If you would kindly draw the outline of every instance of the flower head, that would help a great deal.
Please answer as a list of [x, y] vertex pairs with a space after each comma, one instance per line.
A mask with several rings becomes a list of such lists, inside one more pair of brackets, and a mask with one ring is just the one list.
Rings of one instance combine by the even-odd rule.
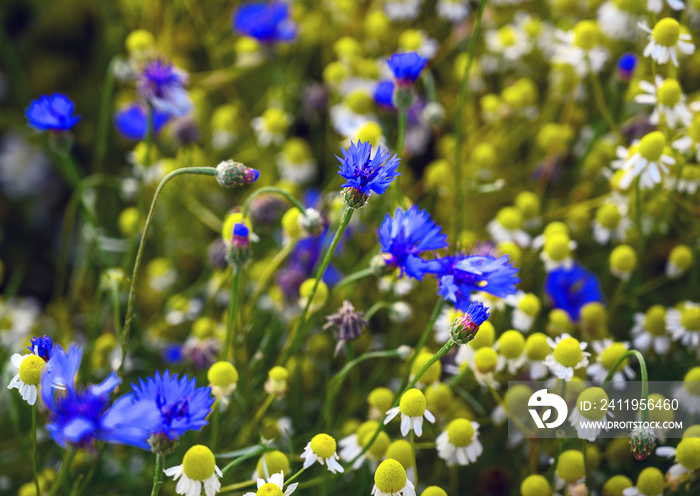
[[146, 65], [139, 77], [138, 84], [138, 89], [141, 95], [151, 104], [154, 109], [173, 116], [184, 116], [192, 108], [192, 102], [188, 93], [184, 87], [188, 81], [188, 76], [186, 72], [160, 59], [154, 59]]
[[650, 57], [659, 64], [664, 64], [671, 60], [677, 68], [679, 64], [677, 50], [687, 55], [692, 54], [695, 50], [691, 35], [682, 33], [680, 24], [674, 19], [670, 17], [666, 17], [659, 20], [652, 30], [644, 20], [640, 25], [640, 28], [648, 33], [648, 37], [649, 41], [643, 53], [644, 57]]
[[387, 63], [393, 74], [397, 85], [411, 85], [416, 81], [427, 62], [426, 58], [422, 57], [415, 52], [408, 52], [406, 53], [398, 53], [393, 55], [388, 59]]
[[427, 408], [427, 403], [424, 393], [418, 389], [413, 388], [405, 392], [402, 396], [398, 407], [390, 409], [386, 412], [386, 417], [383, 424], [387, 424], [392, 420], [400, 413], [401, 415], [401, 433], [405, 437], [412, 429], [418, 437], [422, 435], [422, 427], [424, 418], [433, 424], [435, 421], [435, 417]]
[[42, 358], [45, 362], [49, 361], [52, 355], [53, 344], [51, 338], [45, 335], [41, 338], [33, 337], [31, 339], [31, 345], [27, 347], [31, 353]]
[[377, 468], [374, 476], [375, 484], [372, 490], [372, 496], [415, 496], [415, 489], [413, 483], [408, 478], [405, 470], [403, 466], [399, 461], [392, 459], [387, 459], [380, 464]]
[[280, 472], [272, 474], [267, 481], [265, 479], [257, 478], [257, 491], [245, 493], [243, 496], [288, 496], [292, 494], [298, 485], [298, 483], [289, 484], [287, 488], [283, 493], [284, 481], [284, 474], [281, 470]]
[[327, 323], [322, 327], [325, 329], [336, 326], [336, 337], [339, 341], [338, 345], [341, 346], [346, 341], [352, 341], [356, 339], [361, 335], [363, 328], [367, 326], [368, 322], [361, 313], [355, 311], [354, 307], [348, 300], [344, 300], [340, 310], [333, 314], [326, 316]]
[[450, 422], [447, 426], [446, 430], [437, 437], [436, 442], [436, 446], [439, 457], [445, 460], [448, 466], [461, 465], [467, 465], [476, 461], [478, 457], [483, 451], [483, 447], [479, 440], [479, 424], [464, 418], [459, 418]]
[[270, 2], [250, 2], [240, 5], [234, 13], [232, 22], [234, 31], [266, 43], [283, 42], [290, 41], [296, 36], [296, 27], [290, 18], [288, 3], [281, 1], [274, 1]]
[[324, 433], [315, 436], [310, 440], [301, 456], [304, 460], [304, 468], [308, 468], [317, 461], [322, 465], [326, 465], [328, 469], [331, 473], [344, 472], [344, 469], [338, 461], [339, 457], [336, 451], [336, 442], [334, 438]]
[[38, 392], [37, 388], [40, 382], [41, 376], [46, 364], [42, 358], [33, 354], [22, 355], [15, 353], [11, 358], [11, 362], [18, 371], [8, 385], [8, 389], [18, 389], [21, 396], [29, 405], [34, 405], [36, 401]]
[[490, 310], [481, 301], [473, 301], [462, 315], [456, 318], [450, 326], [450, 334], [453, 341], [459, 344], [465, 344], [474, 339], [479, 328], [490, 315]]
[[[147, 134], [148, 120], [148, 112], [144, 105], [138, 102], [134, 102], [116, 113], [114, 117], [114, 124], [118, 132], [126, 139], [136, 141], [144, 140]], [[172, 115], [154, 108], [153, 119], [153, 133], [157, 134], [168, 121]]]
[[74, 109], [74, 104], [66, 95], [59, 93], [55, 93], [51, 95], [44, 95], [31, 102], [29, 107], [25, 110], [25, 115], [31, 126], [40, 130], [45, 130], [57, 132], [62, 131], [67, 131], [73, 128], [80, 119], [79, 115], [73, 115]]
[[383, 252], [388, 254], [388, 263], [397, 266], [401, 272], [417, 279], [422, 279], [428, 265], [419, 255], [425, 251], [442, 249], [448, 246], [446, 235], [442, 233], [441, 227], [436, 224], [425, 210], [420, 210], [414, 205], [405, 212], [398, 207], [393, 218], [387, 214], [379, 229], [379, 239]]
[[500, 298], [517, 293], [515, 285], [521, 281], [516, 275], [519, 269], [512, 266], [508, 254], [497, 258], [490, 255], [456, 255], [438, 259], [430, 262], [428, 271], [435, 274], [439, 282], [438, 294], [447, 300], [454, 302], [457, 309], [464, 312], [468, 309], [471, 303], [471, 292], [476, 291], [482, 291]]
[[176, 487], [176, 493], [188, 496], [200, 495], [203, 486], [206, 496], [213, 496], [222, 488], [218, 477], [223, 477], [221, 470], [216, 466], [214, 454], [208, 447], [201, 445], [195, 445], [190, 448], [183, 457], [183, 461], [181, 465], [165, 469], [164, 473], [175, 480], [179, 480]]
[[573, 320], [578, 320], [581, 309], [586, 303], [602, 301], [603, 297], [599, 282], [595, 275], [575, 262], [571, 268], [561, 267], [548, 273], [545, 285], [545, 291], [553, 301], [554, 307], [565, 310]]
[[340, 163], [339, 174], [348, 181], [341, 186], [347, 188], [345, 198], [349, 205], [356, 208], [364, 205], [372, 192], [379, 194], [383, 194], [394, 179], [401, 174], [396, 172], [400, 160], [395, 154], [393, 157], [379, 146], [373, 157], [371, 143], [358, 141], [357, 144], [352, 143], [348, 150], [341, 148], [343, 158], [336, 156]]
[[390, 80], [383, 80], [378, 83], [374, 90], [373, 96], [375, 101], [379, 106], [390, 109], [394, 108], [393, 100], [394, 88], [394, 82]]

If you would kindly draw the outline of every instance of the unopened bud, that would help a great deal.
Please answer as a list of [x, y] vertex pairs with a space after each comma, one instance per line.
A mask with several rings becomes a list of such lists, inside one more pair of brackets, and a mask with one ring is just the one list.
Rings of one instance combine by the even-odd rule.
[[253, 183], [259, 178], [259, 171], [248, 167], [241, 163], [231, 160], [227, 160], [220, 163], [216, 168], [216, 178], [220, 185], [228, 188], [240, 186]]

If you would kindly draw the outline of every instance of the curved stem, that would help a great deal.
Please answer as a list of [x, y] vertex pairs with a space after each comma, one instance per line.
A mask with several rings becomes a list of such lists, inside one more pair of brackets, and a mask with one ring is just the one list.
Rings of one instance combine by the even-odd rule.
[[162, 478], [163, 474], [164, 462], [165, 457], [161, 454], [156, 454], [156, 457], [154, 473], [153, 485], [151, 493], [151, 496], [156, 496], [159, 494], [160, 488], [162, 484]]
[[345, 211], [332, 241], [317, 272], [315, 282], [310, 293], [297, 325], [288, 340], [288, 345], [286, 351], [283, 355], [281, 363], [285, 364], [288, 360], [296, 351], [303, 336], [303, 330], [309, 310], [319, 285], [339, 243], [351, 219], [355, 209], [348, 206]]
[[[468, 84], [475, 54], [476, 46], [480, 31], [484, 10], [488, 0], [481, 0], [479, 6], [473, 32], [468, 45], [467, 54], [467, 62], [461, 83], [457, 107], [455, 115], [455, 164], [455, 212], [463, 212], [464, 198], [464, 189], [462, 169], [463, 117], [465, 104], [466, 106]], [[454, 228], [455, 234], [459, 234], [463, 228], [462, 221], [464, 216], [460, 215], [455, 215], [455, 221]]]
[[290, 193], [287, 191], [281, 188], [273, 186], [268, 186], [257, 189], [253, 192], [250, 195], [246, 200], [242, 208], [244, 216], [246, 214], [253, 199], [258, 196], [265, 193], [275, 193], [281, 195], [291, 203], [303, 214], [305, 213], [306, 209], [303, 204]]
[[331, 294], [337, 292], [340, 288], [362, 279], [372, 276], [374, 272], [372, 268], [366, 268], [355, 272], [345, 277], [338, 282], [333, 288]]
[[121, 342], [122, 350], [121, 363], [118, 370], [118, 376], [122, 375], [126, 357], [131, 325], [133, 318], [136, 286], [139, 270], [143, 257], [143, 253], [150, 226], [158, 199], [163, 188], [170, 180], [177, 176], [185, 174], [194, 174], [216, 176], [216, 168], [210, 167], [184, 167], [176, 170], [168, 174], [161, 180], [156, 189], [154, 194], [148, 214], [146, 218], [133, 269], [131, 281], [129, 290], [125, 320], [123, 328]]
[[[642, 354], [636, 350], [629, 350], [618, 359], [609, 371], [604, 380], [601, 386], [604, 390], [609, 386], [614, 375], [620, 365], [630, 356], [635, 356], [639, 363], [642, 382], [642, 389], [641, 393], [644, 400], [648, 400], [649, 393], [648, 388], [648, 374], [645, 360]], [[642, 421], [649, 421], [649, 412], [647, 408], [642, 411]]]

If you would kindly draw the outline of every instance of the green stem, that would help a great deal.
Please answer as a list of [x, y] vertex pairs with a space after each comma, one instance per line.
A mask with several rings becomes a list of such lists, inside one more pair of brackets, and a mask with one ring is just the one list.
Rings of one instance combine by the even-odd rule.
[[[462, 165], [463, 123], [464, 108], [467, 101], [467, 96], [468, 84], [475, 54], [476, 46], [481, 28], [483, 13], [488, 0], [481, 0], [479, 6], [473, 32], [468, 45], [467, 54], [467, 62], [461, 83], [457, 107], [455, 115], [455, 138], [456, 142], [455, 147], [455, 212], [464, 212], [464, 190]], [[463, 215], [454, 215], [455, 219], [454, 230], [457, 235], [462, 231], [463, 227], [462, 221], [464, 217]]]
[[314, 284], [308, 298], [297, 325], [288, 340], [289, 345], [283, 355], [282, 362], [283, 366], [296, 351], [303, 336], [303, 330], [309, 310], [319, 285], [341, 239], [351, 219], [355, 209], [350, 207], [347, 207], [332, 241], [317, 272]]
[[154, 194], [148, 214], [146, 218], [133, 269], [127, 303], [127, 307], [121, 342], [122, 350], [121, 363], [118, 370], [118, 376], [122, 376], [126, 357], [131, 326], [133, 318], [136, 287], [140, 266], [142, 261], [145, 244], [157, 202], [163, 188], [170, 180], [177, 176], [185, 174], [196, 174], [214, 176], [216, 175], [216, 168], [210, 167], [184, 167], [176, 170], [168, 174], [161, 180], [156, 189]]
[[332, 294], [336, 292], [341, 288], [352, 283], [370, 276], [374, 275], [374, 272], [372, 268], [365, 268], [367, 269], [362, 269], [351, 274], [342, 279], [333, 287]]
[[253, 192], [250, 195], [246, 200], [242, 208], [243, 214], [246, 215], [252, 200], [258, 196], [265, 193], [275, 193], [281, 195], [291, 203], [303, 214], [307, 211], [304, 205], [289, 192], [281, 188], [273, 186], [268, 186], [257, 189]]
[[209, 446], [212, 451], [215, 451], [216, 449], [218, 438], [220, 419], [220, 412], [221, 406], [219, 403], [220, 400], [217, 400], [214, 405], [214, 410], [212, 414], [212, 420], [211, 424], [212, 428], [211, 433], [210, 446]]
[[164, 464], [165, 456], [161, 454], [156, 454], [156, 457], [154, 473], [153, 485], [151, 493], [151, 496], [157, 496], [160, 490], [162, 484], [162, 480]]
[[67, 449], [65, 451], [63, 461], [59, 472], [57, 478], [54, 483], [50, 491], [48, 496], [56, 496], [66, 477], [70, 469], [73, 460], [77, 452]]
[[93, 167], [95, 171], [100, 171], [102, 167], [107, 148], [109, 126], [112, 96], [115, 84], [114, 69], [116, 62], [116, 58], [113, 58], [108, 65], [100, 101], [98, 120], [95, 135], [95, 145], [93, 159], [94, 163]]
[[641, 180], [641, 176], [639, 176], [635, 184], [635, 221], [637, 228], [639, 240], [638, 268], [638, 283], [641, 284], [643, 280], [644, 257], [645, 247], [645, 237], [642, 224], [641, 190], [640, 184]]
[[[428, 324], [424, 330], [414, 350], [414, 352], [407, 364], [402, 381], [402, 387], [406, 384], [410, 375], [413, 364], [421, 350], [427, 341], [443, 308], [444, 304], [444, 300], [440, 297], [437, 301], [432, 313]], [[448, 343], [452, 341], [449, 339]]]
[[410, 440], [411, 454], [414, 470], [415, 478], [414, 485], [417, 486], [418, 484], [418, 472], [416, 460], [416, 452], [415, 437], [415, 433], [412, 429], [410, 432]]
[[268, 264], [264, 273], [260, 278], [247, 306], [251, 312], [255, 310], [257, 301], [265, 290], [279, 267], [294, 250], [298, 243], [298, 239], [293, 239], [288, 242], [274, 257], [270, 263]]
[[233, 272], [231, 292], [227, 315], [227, 320], [226, 337], [218, 360], [223, 361], [233, 356], [232, 352], [236, 338], [236, 331], [238, 327], [238, 315], [240, 308], [240, 274], [241, 270], [237, 267], [233, 267]]
[[121, 338], [122, 333], [121, 324], [121, 316], [120, 293], [119, 284], [114, 278], [111, 282], [111, 295], [113, 310], [113, 316], [115, 331], [118, 338]]
[[40, 486], [38, 480], [37, 461], [37, 405], [32, 405], [32, 458], [33, 478], [37, 496], [41, 494]]
[[[641, 393], [644, 400], [648, 400], [649, 393], [648, 388], [648, 375], [646, 363], [643, 355], [638, 350], [629, 350], [618, 359], [609, 371], [601, 386], [604, 390], [609, 386], [614, 375], [620, 365], [630, 356], [635, 356], [639, 363], [642, 382], [642, 389]], [[642, 421], [647, 422], [649, 419], [649, 412], [647, 408], [642, 411]]]
[[[238, 465], [249, 459], [253, 458], [272, 449], [273, 448], [260, 445], [255, 445], [234, 452], [218, 454], [214, 455], [218, 458], [228, 458], [228, 455], [236, 456], [234, 460], [227, 464], [222, 470], [223, 477], [230, 471]], [[226, 488], [222, 488], [223, 491]]]
[[364, 319], [368, 321], [372, 318], [376, 312], [384, 308], [389, 309], [393, 306], [389, 303], [384, 301], [379, 301], [370, 307], [363, 315]]
[[286, 486], [288, 485], [297, 478], [307, 469], [304, 468], [302, 468], [298, 471], [287, 480], [284, 484]]
[[607, 106], [600, 81], [597, 74], [593, 70], [589, 61], [587, 59], [588, 68], [593, 89], [595, 103], [598, 110], [605, 121], [611, 130], [621, 138], [621, 134], [618, 127]]
[[[435, 362], [439, 360], [455, 347], [457, 344], [450, 338], [436, 354], [422, 367], [414, 377], [395, 399], [392, 405], [393, 408], [399, 405], [402, 396], [418, 382], [422, 376]], [[371, 439], [365, 445], [362, 450], [349, 464], [351, 465], [370, 448], [376, 439], [380, 432], [384, 429], [385, 425], [383, 422], [380, 422]]]

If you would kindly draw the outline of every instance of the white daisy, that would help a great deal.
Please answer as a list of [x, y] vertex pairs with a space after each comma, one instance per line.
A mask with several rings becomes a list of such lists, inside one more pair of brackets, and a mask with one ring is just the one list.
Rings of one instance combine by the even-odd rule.
[[416, 496], [415, 488], [401, 463], [393, 459], [386, 459], [376, 469], [374, 478], [375, 482], [371, 494], [374, 496]]
[[301, 458], [305, 460], [303, 467], [308, 468], [317, 461], [322, 465], [326, 465], [328, 469], [331, 473], [344, 472], [344, 469], [338, 461], [339, 457], [336, 451], [336, 442], [334, 438], [326, 434], [322, 433], [313, 437], [311, 441], [306, 446]]
[[459, 23], [465, 20], [469, 15], [471, 11], [468, 0], [438, 0], [437, 9], [438, 16], [453, 23]]
[[674, 78], [663, 79], [660, 75], [656, 75], [655, 84], [647, 81], [640, 81], [639, 86], [645, 92], [634, 97], [637, 103], [654, 105], [654, 109], [648, 121], [654, 125], [658, 125], [660, 121], [660, 116], [663, 115], [666, 124], [671, 128], [675, 128], [678, 124], [682, 124], [686, 127], [690, 125], [692, 118], [690, 111], [685, 103], [686, 97], [682, 92], [679, 82]]
[[677, 68], [679, 66], [677, 50], [687, 55], [694, 53], [695, 48], [692, 42], [692, 36], [689, 34], [681, 34], [681, 26], [674, 18], [666, 17], [658, 21], [652, 30], [644, 19], [638, 26], [647, 33], [649, 41], [643, 53], [644, 57], [650, 57], [660, 64], [664, 64], [671, 60]]
[[284, 483], [284, 473], [281, 471], [272, 475], [267, 482], [263, 479], [257, 479], [257, 492], [248, 492], [243, 495], [245, 496], [289, 496], [294, 492], [298, 485], [298, 483], [290, 484], [283, 493]]
[[216, 466], [214, 456], [210, 449], [202, 445], [195, 445], [188, 450], [183, 458], [183, 464], [163, 470], [166, 476], [179, 480], [176, 487], [176, 493], [187, 496], [200, 496], [204, 487], [206, 496], [214, 496], [222, 488], [218, 477], [223, 477], [221, 470]]
[[622, 496], [662, 496], [666, 483], [663, 472], [655, 467], [647, 467], [639, 474], [636, 486], [625, 488], [622, 492]]
[[597, 74], [602, 70], [608, 58], [608, 51], [597, 43], [597, 28], [593, 21], [580, 21], [574, 30], [566, 31], [556, 30], [555, 38], [554, 54], [552, 58], [553, 63], [570, 65], [580, 77], [584, 77], [591, 71]]
[[[639, 178], [641, 188], [650, 189], [662, 182], [662, 178], [669, 174], [669, 165], [675, 164], [675, 159], [669, 155], [665, 154], [666, 148], [666, 139], [660, 131], [653, 131], [642, 138], [636, 148], [632, 146], [628, 151], [629, 158], [618, 167], [626, 172], [619, 182], [619, 187], [624, 190], [630, 187], [635, 179]], [[620, 164], [614, 161], [611, 166], [615, 167]]]
[[592, 407], [591, 411], [582, 412], [579, 408], [580, 400], [572, 411], [568, 419], [571, 425], [576, 429], [578, 438], [594, 442], [598, 436], [602, 431], [607, 419], [613, 417], [612, 413], [608, 411], [598, 412], [596, 408]]
[[292, 118], [281, 109], [276, 107], [271, 107], [266, 109], [262, 116], [256, 117], [251, 120], [251, 124], [255, 132], [259, 146], [266, 147], [271, 144], [280, 145], [284, 142], [286, 133]]
[[290, 138], [284, 145], [282, 151], [277, 155], [276, 160], [277, 165], [280, 176], [283, 180], [291, 182], [295, 184], [304, 184], [314, 179], [317, 173], [317, 164], [312, 155], [308, 143], [300, 138]]
[[[613, 366], [621, 356], [629, 350], [629, 342], [615, 342], [611, 339], [604, 339], [599, 341], [592, 341], [592, 347], [597, 355], [596, 362], [587, 367], [587, 372], [592, 380], [598, 383], [602, 383]], [[613, 375], [611, 382], [615, 389], [624, 389], [625, 385], [625, 378], [630, 380], [634, 378], [635, 374], [633, 370], [629, 365], [628, 360], [625, 360], [618, 368]]]
[[459, 418], [450, 422], [445, 430], [436, 439], [436, 447], [439, 457], [445, 460], [448, 466], [461, 465], [467, 465], [476, 461], [483, 451], [483, 447], [479, 440], [479, 424], [463, 418]]
[[512, 325], [514, 329], [527, 333], [532, 327], [536, 318], [540, 311], [541, 305], [539, 298], [532, 293], [526, 293], [519, 290], [517, 294], [506, 297], [506, 303], [513, 307], [512, 320]]
[[387, 0], [384, 4], [384, 11], [389, 18], [394, 21], [406, 21], [415, 19], [420, 13], [423, 0]]
[[514, 375], [527, 361], [527, 356], [525, 352], [525, 338], [521, 332], [514, 330], [510, 330], [503, 333], [493, 348], [499, 351], [498, 362], [496, 370], [501, 371], [507, 367], [509, 373]]
[[[647, 0], [647, 10], [653, 13], [658, 14], [662, 11], [664, 2], [664, 0]], [[665, 0], [671, 9], [676, 10], [683, 10], [685, 6], [683, 0]], [[651, 496], [650, 494], [646, 496]]]
[[487, 224], [487, 229], [494, 243], [513, 242], [522, 247], [530, 246], [531, 236], [523, 230], [523, 220], [521, 212], [514, 207], [504, 207], [497, 213], [496, 218], [491, 221]]
[[693, 347], [691, 349], [697, 349], [700, 342], [700, 304], [689, 301], [685, 301], [674, 308], [668, 308], [666, 315], [666, 326], [674, 341], [679, 341], [685, 346]]
[[528, 36], [516, 26], [508, 24], [496, 29], [490, 30], [485, 32], [484, 36], [488, 50], [494, 53], [501, 55], [506, 59], [515, 62], [532, 51], [532, 45]]
[[554, 339], [547, 337], [547, 343], [553, 351], [545, 358], [544, 363], [555, 377], [568, 382], [572, 380], [574, 374], [574, 370], [587, 366], [590, 353], [583, 351], [587, 348], [588, 343], [579, 341], [571, 336], [567, 333], [564, 333]]
[[646, 313], [636, 313], [634, 316], [634, 325], [631, 332], [634, 347], [645, 354], [652, 346], [657, 355], [666, 355], [670, 348], [670, 338], [667, 332], [666, 323], [666, 308], [660, 305], [655, 305], [648, 309]]
[[669, 457], [674, 456], [677, 463], [668, 470], [668, 474], [675, 478], [687, 473], [691, 473], [700, 468], [700, 460], [697, 458], [700, 451], [700, 438], [689, 437], [681, 440], [675, 449], [667, 447], [662, 447], [657, 449], [656, 453], [661, 456]]
[[18, 388], [21, 397], [30, 405], [34, 405], [37, 399], [38, 387], [46, 362], [39, 356], [32, 354], [21, 355], [17, 352], [11, 356], [11, 362], [18, 372], [9, 383], [8, 389]]
[[391, 442], [389, 436], [384, 431], [380, 431], [376, 438], [365, 452], [366, 453], [362, 453], [364, 447], [368, 445], [379, 425], [379, 421], [369, 420], [360, 425], [355, 433], [342, 439], [337, 443], [340, 447], [339, 458], [348, 463], [354, 460], [352, 467], [355, 470], [359, 469], [366, 459], [369, 461], [372, 468], [376, 467], [384, 456], [387, 449]]
[[434, 327], [435, 333], [434, 338], [437, 343], [445, 343], [451, 337], [450, 329], [453, 322], [462, 315], [462, 312], [453, 307], [447, 307], [442, 310], [435, 323]]
[[434, 416], [427, 408], [427, 402], [423, 392], [414, 388], [405, 392], [401, 398], [399, 406], [388, 410], [383, 424], [387, 424], [392, 420], [401, 412], [401, 432], [403, 436], [407, 436], [412, 429], [417, 436], [421, 436], [424, 418], [433, 424], [436, 421]]
[[[672, 142], [673, 148], [678, 150], [683, 153], [695, 152], [696, 159], [700, 161], [700, 113], [696, 113], [693, 117], [690, 124], [686, 130], [682, 130], [683, 132], [680, 138]], [[692, 107], [693, 103], [689, 106]]]
[[637, 18], [632, 12], [622, 9], [613, 1], [606, 1], [598, 8], [597, 15], [597, 22], [600, 29], [604, 35], [612, 40], [621, 40], [634, 41], [637, 34], [636, 30]]
[[691, 414], [700, 414], [700, 367], [694, 367], [687, 372], [684, 378], [683, 383], [675, 388], [673, 397], [678, 399], [679, 404], [683, 410]]

